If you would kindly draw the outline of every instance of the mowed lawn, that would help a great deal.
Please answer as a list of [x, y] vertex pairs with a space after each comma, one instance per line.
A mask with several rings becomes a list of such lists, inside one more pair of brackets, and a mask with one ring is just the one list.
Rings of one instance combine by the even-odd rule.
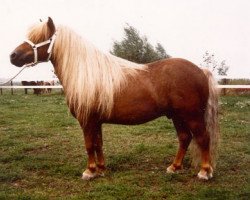
[[140, 200], [147, 199], [220, 199], [224, 200], [231, 199], [250, 199], [250, 96], [233, 96], [221, 97], [220, 104], [220, 118], [221, 136], [220, 154], [213, 180], [207, 181], [198, 181], [197, 176], [198, 169], [191, 168], [189, 152], [185, 158], [183, 170], [176, 174], [166, 174], [166, 168], [172, 161], [178, 146], [176, 134], [171, 121], [164, 117], [143, 125], [137, 126], [103, 125], [104, 147], [107, 166], [106, 176], [88, 182], [81, 180], [81, 175], [86, 165], [86, 156], [82, 133], [77, 121], [70, 114], [65, 103], [64, 96], [60, 94], [42, 95], [38, 96], [30, 94], [26, 95], [20, 92], [11, 95], [6, 92], [0, 96], [0, 199], [98, 199], [115, 199], [136, 199]]

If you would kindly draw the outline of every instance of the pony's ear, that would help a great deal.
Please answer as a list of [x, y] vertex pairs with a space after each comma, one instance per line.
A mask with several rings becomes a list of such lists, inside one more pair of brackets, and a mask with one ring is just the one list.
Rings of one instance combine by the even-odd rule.
[[53, 21], [51, 17], [48, 17], [48, 20], [47, 25], [50, 31], [51, 36], [55, 33], [56, 29]]

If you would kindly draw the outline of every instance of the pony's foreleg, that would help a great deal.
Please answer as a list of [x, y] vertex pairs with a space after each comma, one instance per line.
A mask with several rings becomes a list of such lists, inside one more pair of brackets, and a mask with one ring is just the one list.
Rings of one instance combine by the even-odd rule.
[[95, 141], [96, 143], [95, 148], [97, 159], [97, 165], [98, 175], [100, 176], [104, 176], [105, 166], [105, 162], [103, 150], [103, 144], [102, 133], [101, 129], [100, 129], [97, 134], [96, 137]]
[[85, 128], [84, 131], [85, 148], [86, 148], [88, 158], [87, 165], [87, 169], [83, 172], [82, 177], [82, 179], [87, 180], [89, 180], [97, 176], [96, 171], [95, 151], [94, 142], [94, 135], [92, 131]]
[[[87, 180], [89, 180], [101, 175], [103, 175], [104, 165], [104, 160], [102, 148], [102, 138], [101, 125], [97, 124], [87, 124], [83, 129], [86, 149], [88, 158], [87, 167], [87, 169], [83, 172], [82, 177], [82, 179]], [[96, 163], [96, 155], [97, 157], [97, 162], [99, 163]]]
[[183, 168], [182, 163], [188, 147], [192, 139], [192, 135], [189, 130], [190, 129], [187, 129], [183, 122], [179, 120], [173, 119], [173, 122], [177, 132], [179, 143], [179, 148], [175, 158], [174, 159], [173, 163], [167, 168], [167, 172], [169, 173], [173, 173], [177, 170], [179, 170]]

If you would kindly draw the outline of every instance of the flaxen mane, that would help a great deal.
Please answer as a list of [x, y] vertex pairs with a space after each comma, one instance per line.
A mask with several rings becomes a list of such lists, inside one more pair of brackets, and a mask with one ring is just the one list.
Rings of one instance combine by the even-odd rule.
[[[147, 65], [141, 65], [110, 55], [102, 53], [87, 41], [67, 27], [63, 26], [57, 26], [57, 36], [52, 54], [52, 58], [56, 63], [57, 68], [55, 68], [57, 75], [60, 79], [64, 88], [67, 100], [70, 106], [74, 108], [77, 118], [81, 117], [83, 121], [86, 121], [91, 111], [96, 110], [104, 115], [108, 116], [111, 112], [113, 107], [115, 93], [119, 92], [127, 81], [128, 75], [132, 76], [137, 74], [138, 70], [145, 70]], [[46, 23], [40, 23], [40, 24], [33, 26], [28, 33], [28, 38], [35, 43], [47, 40], [50, 34]]]

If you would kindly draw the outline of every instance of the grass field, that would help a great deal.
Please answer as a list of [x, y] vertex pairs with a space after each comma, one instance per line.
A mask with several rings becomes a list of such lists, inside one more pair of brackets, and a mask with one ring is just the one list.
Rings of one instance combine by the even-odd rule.
[[196, 178], [198, 170], [190, 167], [190, 155], [186, 155], [184, 169], [176, 174], [166, 174], [166, 166], [170, 164], [176, 152], [178, 143], [171, 121], [161, 118], [146, 124], [138, 126], [103, 125], [104, 139], [104, 149], [106, 157], [107, 167], [106, 176], [87, 182], [81, 181], [81, 174], [86, 164], [86, 157], [82, 134], [77, 122], [68, 112], [63, 95], [57, 94], [37, 96], [31, 94], [27, 95], [19, 93], [12, 95], [5, 93], [0, 97], [0, 199], [92, 199], [109, 199], [136, 199], [140, 200], [147, 199], [220, 199], [224, 200], [231, 199], [250, 199], [250, 100], [249, 96], [229, 96], [221, 98], [220, 121], [222, 138], [220, 148], [220, 154], [214, 178], [207, 182], [201, 181]]

